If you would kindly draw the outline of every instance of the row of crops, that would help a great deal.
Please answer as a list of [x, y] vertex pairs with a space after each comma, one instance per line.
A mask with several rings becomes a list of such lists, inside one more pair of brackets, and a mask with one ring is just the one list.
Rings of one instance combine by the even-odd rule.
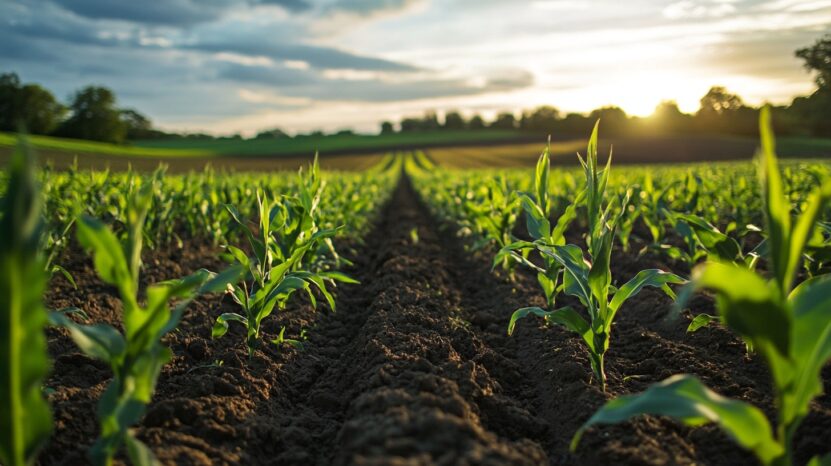
[[[435, 219], [458, 232], [467, 246], [492, 262], [493, 273], [511, 281], [533, 277], [543, 304], [505, 310], [503, 326], [508, 335], [535, 322], [572, 331], [587, 354], [586, 374], [606, 392], [610, 349], [617, 343], [614, 324], [641, 291], [649, 287], [673, 299], [676, 319], [693, 299], [703, 295], [715, 298], [714, 312], [696, 313], [686, 331], [696, 332], [707, 326], [723, 326], [742, 339], [749, 360], [761, 359], [768, 366], [775, 398], [775, 416], [765, 408], [719, 395], [694, 376], [678, 374], [640, 393], [621, 396], [606, 403], [573, 434], [571, 450], [577, 450], [587, 429], [602, 424], [614, 424], [644, 414], [669, 416], [692, 426], [714, 423], [766, 465], [787, 466], [794, 462], [793, 437], [823, 389], [822, 372], [831, 356], [831, 182], [828, 167], [818, 162], [777, 162], [767, 111], [760, 122], [762, 138], [757, 163], [612, 168], [612, 156], [604, 161], [597, 149], [598, 127], [593, 131], [579, 168], [552, 170], [549, 151], [542, 152], [535, 170], [442, 171], [426, 153], [389, 156], [371, 170], [358, 174], [321, 172], [316, 163], [296, 174], [204, 172], [170, 176], [163, 168], [153, 173], [36, 169], [30, 154], [20, 149], [0, 178], [0, 362], [0, 465], [32, 465], [54, 429], [44, 383], [51, 369], [44, 330], [50, 326], [68, 334], [81, 352], [106, 364], [112, 375], [97, 407], [98, 437], [88, 453], [94, 465], [109, 465], [118, 457], [137, 465], [156, 464], [152, 451], [133, 434], [151, 402], [161, 372], [173, 355], [164, 338], [177, 330], [193, 300], [232, 301], [205, 328], [213, 339], [240, 337], [239, 347], [253, 362], [254, 353], [270, 344], [304, 347], [301, 341], [263, 326], [298, 298], [335, 310], [338, 285], [364, 286], [342, 271], [350, 264], [346, 250], [366, 236], [404, 169]], [[94, 321], [83, 308], [46, 309], [43, 302], [57, 280], [74, 287], [76, 266], [67, 262], [81, 253], [117, 299], [118, 322]], [[222, 255], [224, 267], [149, 284], [144, 261], [153, 250], [192, 248], [195, 242], [206, 242]], [[811, 460], [810, 466], [831, 466], [831, 455]], [[661, 264], [657, 267], [630, 272], [639, 263]]]
[[[668, 416], [691, 426], [715, 423], [739, 445], [753, 453], [762, 464], [781, 466], [793, 464], [792, 440], [813, 399], [823, 393], [822, 371], [831, 356], [831, 227], [828, 202], [831, 192], [828, 168], [823, 164], [793, 162], [779, 166], [767, 110], [760, 120], [761, 144], [756, 164], [723, 164], [682, 168], [634, 167], [611, 171], [611, 154], [604, 165], [598, 158], [596, 126], [584, 156], [580, 156], [581, 169], [551, 171], [548, 150], [541, 155], [533, 175], [526, 170], [453, 172], [436, 169], [427, 154], [416, 153], [405, 162], [417, 190], [437, 218], [458, 228], [470, 248], [492, 254], [494, 270], [511, 278], [522, 270], [535, 276], [546, 305], [518, 308], [505, 323], [509, 336], [525, 318], [537, 317], [550, 326], [560, 326], [578, 335], [590, 361], [593, 382], [606, 390], [605, 354], [614, 343], [613, 322], [628, 300], [647, 287], [659, 289], [675, 300], [676, 317], [694, 294], [714, 295], [716, 314], [698, 314], [689, 325], [689, 333], [708, 325], [725, 325], [745, 342], [747, 354], [762, 357], [771, 375], [777, 413], [773, 423], [758, 406], [719, 395], [694, 376], [677, 374], [637, 394], [621, 396], [606, 403], [574, 434], [570, 448], [576, 450], [585, 431], [594, 425], [619, 423], [643, 414]], [[630, 276], [617, 276], [613, 260], [625, 257], [635, 260], [651, 257], [672, 265], [671, 270], [647, 269]], [[810, 466], [831, 465], [831, 455], [811, 459]]]
[[[390, 155], [374, 168], [361, 174], [321, 173], [317, 162], [298, 174], [235, 174], [210, 171], [172, 176], [160, 169], [153, 173], [93, 171], [35, 172], [33, 159], [23, 147], [13, 157], [0, 183], [3, 194], [0, 222], [0, 361], [0, 465], [31, 465], [54, 429], [43, 385], [50, 367], [44, 330], [45, 326], [64, 327], [82, 353], [106, 363], [114, 376], [97, 404], [99, 435], [88, 454], [95, 465], [110, 465], [121, 450], [136, 465], [156, 464], [152, 452], [132, 434], [131, 427], [140, 421], [152, 397], [160, 372], [173, 355], [162, 339], [176, 328], [191, 301], [206, 294], [216, 299], [227, 293], [239, 309], [217, 317], [212, 333], [214, 338], [226, 337], [230, 324], [245, 327], [244, 344], [250, 356], [259, 345], [269, 344], [260, 328], [274, 311], [284, 308], [295, 292], [305, 293], [314, 306], [322, 298], [333, 311], [336, 307], [332, 289], [338, 283], [357, 283], [339, 270], [350, 262], [337, 252], [337, 245], [361, 241], [380, 206], [387, 199], [400, 173], [400, 163]], [[61, 266], [64, 258], [76, 249], [88, 253], [100, 280], [116, 289], [121, 311], [121, 326], [92, 321], [82, 308], [45, 310], [42, 299], [50, 280], [66, 280], [75, 285], [71, 271]], [[142, 251], [162, 247], [180, 247], [191, 238], [208, 239], [221, 248], [228, 267], [218, 271], [200, 270], [187, 276], [144, 286], [142, 279]], [[297, 343], [280, 334], [272, 343]]]

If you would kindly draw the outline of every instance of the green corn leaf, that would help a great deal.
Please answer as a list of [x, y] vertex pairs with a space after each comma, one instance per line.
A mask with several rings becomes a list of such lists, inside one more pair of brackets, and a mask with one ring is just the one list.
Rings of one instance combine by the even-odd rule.
[[339, 282], [351, 284], [360, 284], [360, 282], [339, 271], [325, 271], [318, 274], [322, 277]]
[[704, 327], [709, 326], [713, 322], [718, 320], [720, 318], [717, 316], [702, 313], [695, 316], [690, 323], [687, 329], [687, 333], [693, 333]]
[[615, 424], [645, 414], [671, 417], [691, 426], [698, 426], [714, 422], [741, 446], [751, 451], [766, 465], [784, 454], [783, 448], [775, 441], [769, 421], [759, 409], [747, 403], [726, 398], [710, 390], [695, 377], [687, 375], [677, 375], [651, 387], [642, 393], [635, 395], [622, 396], [608, 402], [589, 419], [575, 434], [571, 443], [571, 450], [575, 451], [583, 434], [589, 427], [600, 424]]
[[550, 223], [546, 213], [531, 198], [523, 194], [520, 198], [522, 207], [526, 215], [526, 227], [530, 236], [535, 239], [545, 239], [549, 237], [551, 232]]
[[34, 462], [38, 451], [44, 445], [52, 430], [52, 417], [41, 388], [49, 369], [46, 340], [43, 331], [48, 317], [41, 301], [47, 278], [45, 267], [38, 253], [42, 230], [39, 193], [34, 174], [33, 160], [22, 146], [14, 152], [7, 169], [9, 174], [5, 194], [0, 204], [0, 302], [0, 463], [9, 466], [23, 466]]
[[529, 251], [536, 248], [536, 243], [524, 241], [515, 241], [504, 246], [498, 251], [493, 260], [492, 269], [493, 270], [504, 261], [507, 257], [511, 257], [521, 263], [538, 272], [544, 272], [544, 270], [529, 261], [526, 260], [522, 254], [518, 254], [516, 251]]
[[581, 299], [584, 303], [588, 303], [591, 299], [592, 293], [588, 282], [589, 268], [584, 259], [582, 250], [577, 246], [573, 245], [559, 246], [541, 246], [538, 248], [540, 252], [553, 258], [566, 269], [566, 276], [563, 281], [566, 285], [566, 292]]
[[741, 258], [741, 250], [739, 244], [732, 238], [722, 233], [714, 226], [700, 217], [691, 214], [675, 213], [674, 216], [680, 219], [688, 225], [697, 239], [706, 250], [716, 259], [727, 262], [735, 261]]
[[[314, 284], [323, 295], [332, 310], [332, 311], [336, 311], [334, 298], [327, 289], [324, 278], [318, 274], [306, 272], [294, 272], [292, 275], [303, 279]], [[310, 287], [306, 289], [311, 299], [314, 301], [315, 297]]]
[[603, 302], [607, 299], [608, 289], [612, 279], [610, 259], [611, 259], [611, 252], [614, 236], [614, 228], [605, 230], [599, 239], [599, 244], [600, 248], [592, 253], [592, 258], [593, 262], [589, 271], [588, 278], [588, 283], [594, 296], [598, 302]]
[[790, 286], [788, 278], [788, 271], [790, 260], [790, 234], [791, 228], [790, 205], [785, 196], [775, 153], [775, 145], [770, 118], [770, 108], [766, 106], [761, 109], [760, 121], [761, 147], [758, 155], [760, 168], [759, 172], [766, 219], [766, 231], [768, 235], [770, 263], [781, 292], [787, 292]]
[[[786, 283], [790, 286], [793, 280], [800, 262], [802, 260], [803, 252], [808, 241], [812, 234], [825, 206], [831, 197], [831, 181], [824, 180], [821, 186], [815, 189], [810, 195], [807, 200], [803, 211], [793, 228], [790, 239], [789, 261], [786, 273]], [[786, 287], [785, 291], [789, 291]]]
[[666, 292], [668, 289], [670, 297], [675, 297], [665, 285], [672, 284], [686, 284], [686, 280], [675, 274], [657, 269], [648, 269], [640, 272], [617, 290], [608, 306], [612, 312], [617, 312], [624, 302], [630, 298], [636, 295], [645, 287], [654, 287], [661, 288]]
[[77, 220], [77, 234], [79, 243], [85, 248], [92, 251], [96, 272], [103, 281], [119, 288], [122, 298], [132, 299], [129, 304], [136, 306], [135, 299], [136, 291], [132, 275], [128, 266], [121, 244], [109, 228], [97, 219], [87, 216], [83, 216]]
[[569, 307], [564, 307], [550, 312], [548, 315], [544, 316], [547, 322], [557, 323], [564, 326], [568, 329], [580, 336], [592, 352], [596, 351], [596, 346], [592, 330], [589, 323], [576, 311]]
[[50, 270], [50, 274], [59, 273], [71, 284], [73, 288], [77, 290], [78, 288], [73, 276], [63, 267], [59, 265], [53, 265]]
[[792, 353], [793, 363], [799, 368], [795, 371], [796, 377], [791, 389], [785, 395], [786, 404], [784, 408], [785, 418], [791, 420], [807, 415], [811, 400], [824, 391], [820, 372], [831, 357], [831, 275], [824, 275], [807, 280], [794, 289], [789, 299], [793, 312], [793, 322]]
[[573, 332], [577, 333], [588, 344], [590, 348], [594, 348], [594, 342], [590, 326], [582, 316], [570, 307], [565, 307], [551, 311], [547, 311], [538, 307], [528, 307], [515, 310], [510, 319], [507, 332], [509, 336], [513, 334], [518, 320], [522, 319], [531, 315], [543, 318], [548, 322], [562, 325]]
[[551, 301], [557, 286], [557, 280], [552, 278], [546, 273], [541, 272], [537, 274], [537, 280], [543, 290], [548, 302], [549, 309], [553, 303]]
[[708, 289], [716, 293], [717, 307], [725, 324], [743, 337], [753, 342], [755, 347], [771, 347], [784, 357], [790, 353], [792, 321], [789, 311], [784, 308], [776, 292], [759, 276], [743, 267], [715, 262], [708, 262], [694, 269], [692, 281], [695, 287]]
[[51, 324], [68, 329], [74, 342], [83, 352], [89, 356], [108, 363], [122, 359], [126, 350], [126, 343], [122, 335], [114, 328], [106, 324], [80, 325], [69, 319], [66, 313], [58, 312], [51, 312], [49, 318]]
[[226, 334], [229, 328], [228, 323], [233, 321], [238, 322], [244, 325], [248, 326], [248, 319], [245, 317], [235, 313], [222, 313], [216, 320], [211, 332], [212, 338], [218, 338]]
[[550, 208], [549, 201], [549, 181], [550, 163], [549, 146], [548, 144], [537, 162], [535, 173], [535, 184], [536, 204], [541, 210], [546, 219]]
[[221, 293], [226, 291], [229, 284], [232, 285], [236, 283], [243, 278], [246, 272], [243, 267], [233, 266], [217, 274], [210, 273], [205, 281], [201, 283], [196, 293], [199, 295], [210, 293]]
[[549, 239], [549, 244], [560, 245], [565, 245], [565, 232], [568, 227], [577, 216], [577, 207], [582, 204], [586, 196], [586, 190], [582, 190], [580, 193], [569, 206], [567, 206], [563, 214], [559, 217], [555, 226], [551, 232]]
[[513, 335], [516, 325], [517, 321], [526, 317], [530, 315], [535, 315], [539, 317], [544, 317], [550, 312], [538, 307], [527, 307], [518, 309], [512, 313], [508, 326], [507, 333], [509, 336]]
[[234, 246], [229, 245], [225, 248], [231, 256], [240, 264], [247, 268], [251, 268], [251, 264], [250, 260], [246, 254], [240, 249]]
[[821, 457], [815, 457], [810, 460], [807, 464], [807, 466], [831, 466], [831, 454], [828, 454]]
[[133, 466], [156, 466], [160, 464], [147, 446], [136, 438], [132, 433], [128, 433], [125, 437], [125, 442], [127, 449], [128, 456]]

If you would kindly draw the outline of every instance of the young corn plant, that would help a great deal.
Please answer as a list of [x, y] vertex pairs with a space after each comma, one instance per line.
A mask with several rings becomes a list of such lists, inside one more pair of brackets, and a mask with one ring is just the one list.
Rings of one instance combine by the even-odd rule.
[[[470, 202], [465, 204], [477, 232], [481, 232], [481, 237], [473, 246], [473, 250], [478, 250], [488, 244], [495, 243], [500, 249], [514, 242], [512, 232], [516, 224], [520, 203], [519, 199], [512, 195], [506, 180], [502, 175], [488, 180], [483, 188], [485, 198], [480, 202]], [[516, 263], [509, 255], [505, 255], [501, 263], [502, 269], [513, 277], [513, 269]]]
[[[570, 307], [549, 310], [533, 307], [520, 309], [514, 312], [509, 323], [508, 334], [512, 333], [518, 319], [532, 314], [544, 318], [549, 322], [560, 324], [579, 335], [589, 350], [590, 362], [594, 375], [602, 390], [606, 389], [606, 376], [604, 366], [604, 356], [609, 347], [612, 322], [623, 303], [646, 287], [658, 287], [671, 297], [676, 297], [668, 285], [684, 283], [684, 279], [674, 274], [655, 269], [641, 271], [628, 282], [619, 288], [613, 287], [610, 260], [616, 228], [621, 216], [625, 214], [629, 194], [620, 202], [619, 213], [613, 214], [615, 203], [607, 201], [605, 193], [610, 170], [611, 154], [604, 170], [599, 168], [597, 157], [598, 124], [596, 124], [589, 141], [585, 160], [578, 155], [585, 174], [586, 188], [578, 200], [585, 199], [586, 208], [588, 259], [580, 247], [572, 244], [534, 242], [535, 246], [548, 263], [555, 264], [551, 269], [563, 271], [563, 291], [572, 296], [577, 297], [587, 312], [588, 320], [576, 310]], [[547, 278], [551, 271], [545, 270]]]
[[[752, 251], [746, 254], [742, 252], [739, 242], [721, 231], [713, 225], [697, 215], [674, 212], [669, 212], [668, 216], [676, 223], [676, 227], [689, 245], [690, 253], [682, 255], [692, 267], [703, 258], [707, 260], [734, 264], [754, 270], [763, 251], [766, 246], [766, 242], [762, 242]], [[689, 325], [687, 331], [692, 333], [719, 320], [719, 316], [702, 313], [695, 316]], [[752, 346], [748, 345], [748, 351], [752, 353]]]
[[[549, 190], [550, 162], [550, 150], [548, 144], [537, 162], [534, 179], [534, 193], [522, 193], [518, 196], [520, 204], [525, 215], [527, 232], [533, 241], [515, 241], [502, 247], [493, 260], [493, 268], [510, 261], [524, 265], [537, 272], [537, 280], [544, 293], [546, 300], [546, 309], [535, 307], [521, 308], [513, 313], [507, 333], [512, 334], [517, 320], [530, 314], [534, 314], [553, 322], [561, 315], [555, 311], [556, 297], [561, 288], [562, 267], [552, 256], [543, 253], [541, 248], [565, 244], [565, 232], [570, 223], [576, 218], [576, 207], [583, 198], [584, 194], [579, 195], [576, 202], [567, 207], [554, 226], [550, 222], [551, 200]], [[533, 250], [541, 254], [542, 265], [538, 266], [528, 259]]]
[[37, 453], [46, 442], [52, 430], [52, 419], [48, 404], [43, 396], [42, 384], [50, 367], [44, 330], [47, 320], [47, 314], [42, 302], [42, 296], [48, 277], [39, 249], [43, 227], [40, 211], [40, 196], [34, 176], [34, 168], [30, 155], [21, 147], [14, 154], [7, 169], [9, 176], [6, 192], [0, 204], [0, 314], [0, 436], [0, 464], [15, 466], [34, 464]]
[[[152, 201], [154, 184], [152, 180], [132, 193], [126, 205], [126, 237], [123, 244], [107, 226], [95, 218], [84, 216], [77, 220], [77, 234], [79, 245], [92, 252], [95, 270], [104, 282], [116, 287], [123, 306], [123, 335], [115, 328], [106, 324], [81, 325], [70, 319], [67, 313], [53, 312], [50, 317], [51, 323], [68, 329], [73, 340], [86, 355], [109, 363], [114, 377], [99, 401], [98, 410], [100, 433], [90, 451], [90, 460], [97, 466], [111, 465], [117, 452], [124, 445], [132, 463], [136, 465], [151, 465], [156, 463], [152, 451], [132, 434], [130, 427], [140, 420], [152, 396], [161, 369], [171, 358], [172, 352], [161, 343], [161, 338], [176, 327], [188, 303], [199, 294], [224, 291], [228, 283], [235, 281], [241, 273], [240, 268], [231, 268], [218, 275], [203, 269], [185, 278], [161, 282], [147, 288], [145, 305], [141, 305], [138, 297], [143, 231], [143, 225]], [[171, 299], [180, 300], [172, 310], [168, 304]]]
[[[776, 158], [768, 108], [764, 108], [760, 117], [761, 145], [758, 163], [768, 240], [767, 263], [772, 277], [768, 279], [744, 266], [722, 261], [707, 262], [695, 269], [689, 290], [706, 289], [716, 294], [716, 307], [725, 324], [754, 347], [768, 365], [772, 378], [778, 412], [775, 429], [761, 410], [747, 403], [723, 397], [711, 391], [697, 378], [691, 375], [676, 375], [636, 395], [624, 396], [609, 402], [599, 410], [578, 430], [572, 441], [572, 449], [576, 448], [585, 430], [594, 425], [619, 423], [635, 416], [646, 414], [668, 416], [692, 426], [715, 423], [741, 446], [755, 454], [763, 465], [788, 466], [793, 464], [793, 435], [808, 412], [811, 400], [823, 392], [821, 370], [831, 358], [831, 276], [825, 275], [811, 278], [794, 287], [795, 278], [803, 252], [823, 208], [831, 197], [831, 181], [826, 178], [809, 196], [798, 219], [791, 219], [791, 204], [785, 196]], [[811, 466], [831, 466], [831, 454], [810, 461]], [[679, 300], [682, 304], [689, 293], [685, 292]]]
[[[246, 342], [250, 359], [260, 342], [261, 324], [276, 309], [283, 309], [293, 293], [298, 290], [305, 290], [315, 307], [316, 299], [312, 287], [317, 288], [327, 301], [331, 309], [335, 311], [335, 300], [326, 286], [335, 282], [356, 283], [358, 282], [337, 271], [312, 271], [307, 269], [309, 263], [304, 261], [312, 251], [316, 251], [337, 233], [337, 229], [318, 230], [312, 214], [313, 210], [305, 207], [315, 205], [302, 200], [287, 198], [282, 201], [269, 201], [265, 194], [259, 193], [257, 202], [259, 216], [256, 235], [233, 207], [227, 206], [234, 220], [241, 226], [247, 237], [253, 256], [249, 256], [239, 248], [229, 245], [227, 250], [235, 262], [247, 272], [247, 277], [237, 284], [228, 286], [232, 298], [242, 308], [243, 313], [223, 313], [217, 319], [212, 331], [212, 338], [220, 338], [228, 332], [230, 322], [237, 322], [247, 327]], [[285, 341], [282, 335], [272, 343], [279, 344]]]

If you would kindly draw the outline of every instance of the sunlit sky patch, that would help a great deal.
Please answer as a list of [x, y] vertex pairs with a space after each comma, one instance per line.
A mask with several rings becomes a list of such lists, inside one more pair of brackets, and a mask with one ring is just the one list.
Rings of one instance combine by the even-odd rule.
[[64, 99], [84, 84], [103, 84], [116, 90], [122, 105], [140, 109], [164, 129], [251, 133], [274, 125], [292, 131], [351, 129], [375, 131], [380, 120], [453, 109], [490, 117], [500, 111], [514, 111], [546, 104], [564, 111], [584, 112], [605, 105], [619, 105], [633, 115], [648, 115], [661, 100], [676, 100], [684, 111], [696, 111], [700, 97], [713, 85], [724, 85], [753, 105], [766, 101], [785, 104], [796, 95], [811, 93], [814, 84], [793, 53], [831, 30], [831, 0], [359, 0], [157, 0], [149, 3], [130, 0], [5, 0], [0, 3], [0, 71], [17, 71], [24, 81], [40, 82]]

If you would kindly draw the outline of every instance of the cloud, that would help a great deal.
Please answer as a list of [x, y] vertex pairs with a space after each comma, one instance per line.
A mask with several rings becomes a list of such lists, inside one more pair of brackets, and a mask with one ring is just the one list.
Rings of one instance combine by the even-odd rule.
[[726, 16], [737, 12], [737, 8], [731, 1], [719, 0], [707, 0], [703, 1], [699, 0], [683, 0], [671, 4], [664, 8], [662, 12], [664, 16], [670, 19], [703, 18], [717, 18]]
[[139, 23], [166, 25], [189, 25], [216, 20], [227, 10], [229, 2], [220, 0], [158, 0], [148, 1], [126, 0], [52, 0], [57, 4], [70, 11], [80, 16], [92, 19], [105, 19], [129, 21]]
[[279, 92], [283, 97], [313, 99], [319, 101], [353, 101], [376, 102], [401, 101], [431, 98], [483, 94], [491, 92], [506, 92], [531, 86], [534, 81], [533, 76], [525, 71], [513, 71], [510, 76], [505, 72], [477, 80], [449, 77], [432, 77], [434, 73], [426, 72], [402, 78], [386, 73], [376, 73], [374, 77], [362, 73], [355, 76], [326, 77], [313, 71], [279, 66], [249, 66], [233, 63], [227, 63], [217, 76], [220, 78], [250, 85], [255, 84], [265, 89]]
[[236, 63], [230, 63], [221, 68], [217, 76], [222, 79], [245, 83], [256, 83], [276, 87], [297, 86], [303, 84], [309, 84], [316, 79], [314, 74], [301, 70], [280, 66], [247, 65]]
[[413, 66], [380, 58], [360, 55], [329, 47], [274, 41], [258, 40], [230, 40], [209, 42], [198, 42], [181, 47], [205, 52], [226, 53], [231, 53], [255, 57], [259, 56], [271, 58], [276, 61], [284, 61], [305, 62], [311, 67], [319, 69], [344, 69], [400, 72], [418, 70]]
[[398, 11], [405, 9], [417, 3], [422, 3], [422, 0], [339, 0], [330, 5], [328, 9], [331, 11], [337, 11], [354, 13], [359, 15], [366, 16], [381, 12]]
[[266, 5], [275, 5], [280, 6], [291, 12], [299, 12], [306, 11], [312, 8], [312, 6], [308, 1], [304, 0], [257, 0], [255, 3]]

